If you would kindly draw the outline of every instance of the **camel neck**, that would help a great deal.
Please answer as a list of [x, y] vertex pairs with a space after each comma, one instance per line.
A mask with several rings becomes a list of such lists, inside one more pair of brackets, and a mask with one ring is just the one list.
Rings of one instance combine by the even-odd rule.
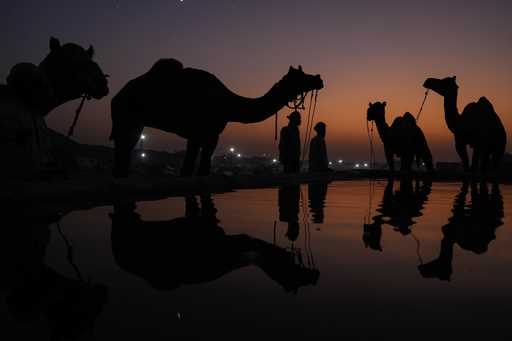
[[236, 95], [228, 120], [232, 122], [236, 122], [248, 124], [249, 123], [255, 123], [263, 121], [272, 116], [287, 104], [284, 94], [282, 94], [281, 85], [278, 83], [271, 88], [266, 94], [258, 98], [247, 98]]
[[383, 141], [387, 140], [389, 129], [389, 127], [385, 119], [385, 115], [380, 116], [382, 117], [377, 118], [374, 120], [380, 137], [382, 141]]
[[48, 105], [41, 110], [44, 117], [53, 110], [63, 104], [70, 101], [80, 98], [80, 95], [74, 94], [70, 87], [66, 84], [62, 84], [58, 77], [54, 73], [52, 68], [48, 66], [49, 63], [44, 60], [40, 63], [39, 67], [41, 71], [45, 74], [51, 85], [53, 90], [53, 98], [48, 101]]
[[455, 130], [459, 116], [459, 113], [457, 105], [457, 97], [458, 95], [456, 91], [452, 94], [444, 96], [444, 102], [445, 120], [448, 127], [452, 134]]

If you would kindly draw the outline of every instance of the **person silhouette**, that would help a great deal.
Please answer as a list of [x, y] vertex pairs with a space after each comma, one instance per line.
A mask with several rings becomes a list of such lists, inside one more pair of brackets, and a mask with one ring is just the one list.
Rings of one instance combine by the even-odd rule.
[[301, 123], [301, 116], [298, 111], [294, 111], [286, 117], [289, 119], [288, 125], [282, 128], [280, 133], [279, 150], [279, 160], [283, 166], [284, 172], [288, 174], [293, 173], [298, 173], [300, 170], [300, 157], [301, 147], [299, 127]]
[[323, 122], [318, 122], [314, 127], [315, 132], [316, 131], [317, 135], [313, 137], [310, 143], [309, 158], [309, 172], [322, 172], [329, 171], [329, 164], [326, 144], [325, 140], [326, 132], [326, 124]]

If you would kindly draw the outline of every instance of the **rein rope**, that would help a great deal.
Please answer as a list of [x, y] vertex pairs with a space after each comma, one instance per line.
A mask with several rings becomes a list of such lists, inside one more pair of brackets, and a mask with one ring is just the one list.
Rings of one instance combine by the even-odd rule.
[[418, 122], [421, 114], [423, 110], [425, 102], [426, 102], [427, 97], [429, 93], [429, 89], [427, 89], [425, 93], [423, 101], [416, 117], [416, 122]]
[[[302, 152], [301, 164], [303, 164], [306, 156], [307, 147], [308, 147], [310, 143], [312, 130], [314, 121], [314, 117], [316, 112], [318, 93], [318, 89], [311, 92], [310, 106], [309, 104], [307, 125], [306, 126], [306, 130]], [[314, 99], [313, 97], [314, 94]]]
[[375, 166], [375, 154], [373, 140], [373, 138], [374, 124], [372, 120], [371, 127], [370, 129], [369, 123], [370, 122], [366, 121], [367, 133], [369, 141], [370, 153], [369, 158], [370, 158], [369, 162], [370, 164], [370, 168], [372, 168], [372, 170]]
[[84, 105], [86, 99], [90, 99], [90, 96], [85, 94], [83, 95], [82, 95], [80, 104], [79, 105], [75, 112], [75, 116], [73, 122], [68, 131], [67, 137], [68, 136], [69, 137], [73, 136], [75, 127], [78, 121], [79, 117]]

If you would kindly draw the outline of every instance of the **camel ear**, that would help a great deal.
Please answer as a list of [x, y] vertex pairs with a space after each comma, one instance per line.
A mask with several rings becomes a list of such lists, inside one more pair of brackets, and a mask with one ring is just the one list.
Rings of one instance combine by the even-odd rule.
[[372, 105], [371, 101], [370, 103], [369, 101], [369, 107], [373, 106]]
[[384, 108], [385, 107], [387, 103], [386, 102], [385, 100], [383, 103]]
[[303, 71], [302, 67], [300, 64], [298, 68], [299, 71]]
[[289, 72], [292, 72], [296, 69], [292, 66], [289, 67]]
[[456, 80], [456, 76], [454, 76], [451, 78], [455, 81]]
[[87, 51], [88, 56], [92, 59], [94, 55], [94, 49], [92, 45], [91, 44]]
[[60, 48], [61, 45], [59, 40], [57, 38], [51, 37], [49, 43], [50, 50], [53, 51], [59, 48]]

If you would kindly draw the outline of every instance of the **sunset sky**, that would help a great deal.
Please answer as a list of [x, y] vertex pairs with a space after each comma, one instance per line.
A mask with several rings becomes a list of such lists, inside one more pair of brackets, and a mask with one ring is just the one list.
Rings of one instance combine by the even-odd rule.
[[[1, 23], [2, 51], [0, 58], [0, 80], [4, 81], [11, 66], [22, 61], [38, 63], [49, 52], [48, 39], [52, 35], [64, 42], [75, 42], [85, 46], [94, 44], [97, 62], [110, 77], [110, 96], [98, 102], [88, 102], [76, 129], [75, 137], [80, 143], [109, 144], [110, 116], [110, 98], [129, 80], [147, 71], [158, 58], [171, 57], [181, 60], [185, 66], [208, 70], [220, 78], [233, 92], [253, 98], [262, 95], [287, 72], [289, 66], [301, 64], [307, 73], [321, 74], [326, 86], [320, 93], [317, 119], [327, 123], [330, 159], [365, 160], [368, 154], [365, 115], [369, 101], [384, 100], [388, 102], [387, 115], [388, 122], [408, 110], [416, 115], [424, 95], [423, 81], [428, 77], [443, 77], [456, 75], [459, 86], [459, 109], [483, 95], [492, 101], [507, 130], [511, 142], [512, 122], [512, 1], [492, 0], [371, 1], [235, 0], [170, 0], [162, 1], [152, 0], [30, 1], [20, 0], [3, 6]], [[221, 137], [217, 154], [234, 144], [244, 154], [276, 153], [273, 118], [264, 122], [250, 125], [230, 124]], [[441, 97], [436, 94], [430, 94], [419, 124], [428, 139], [436, 161], [456, 160], [452, 136], [445, 125]], [[146, 147], [171, 151], [184, 148], [184, 141], [171, 134], [145, 129], [148, 136]], [[64, 133], [71, 124], [76, 102], [62, 106], [47, 117], [48, 126]], [[279, 117], [280, 127], [286, 124], [285, 114], [290, 110], [282, 110]], [[377, 158], [383, 159], [381, 143], [377, 141]]]

